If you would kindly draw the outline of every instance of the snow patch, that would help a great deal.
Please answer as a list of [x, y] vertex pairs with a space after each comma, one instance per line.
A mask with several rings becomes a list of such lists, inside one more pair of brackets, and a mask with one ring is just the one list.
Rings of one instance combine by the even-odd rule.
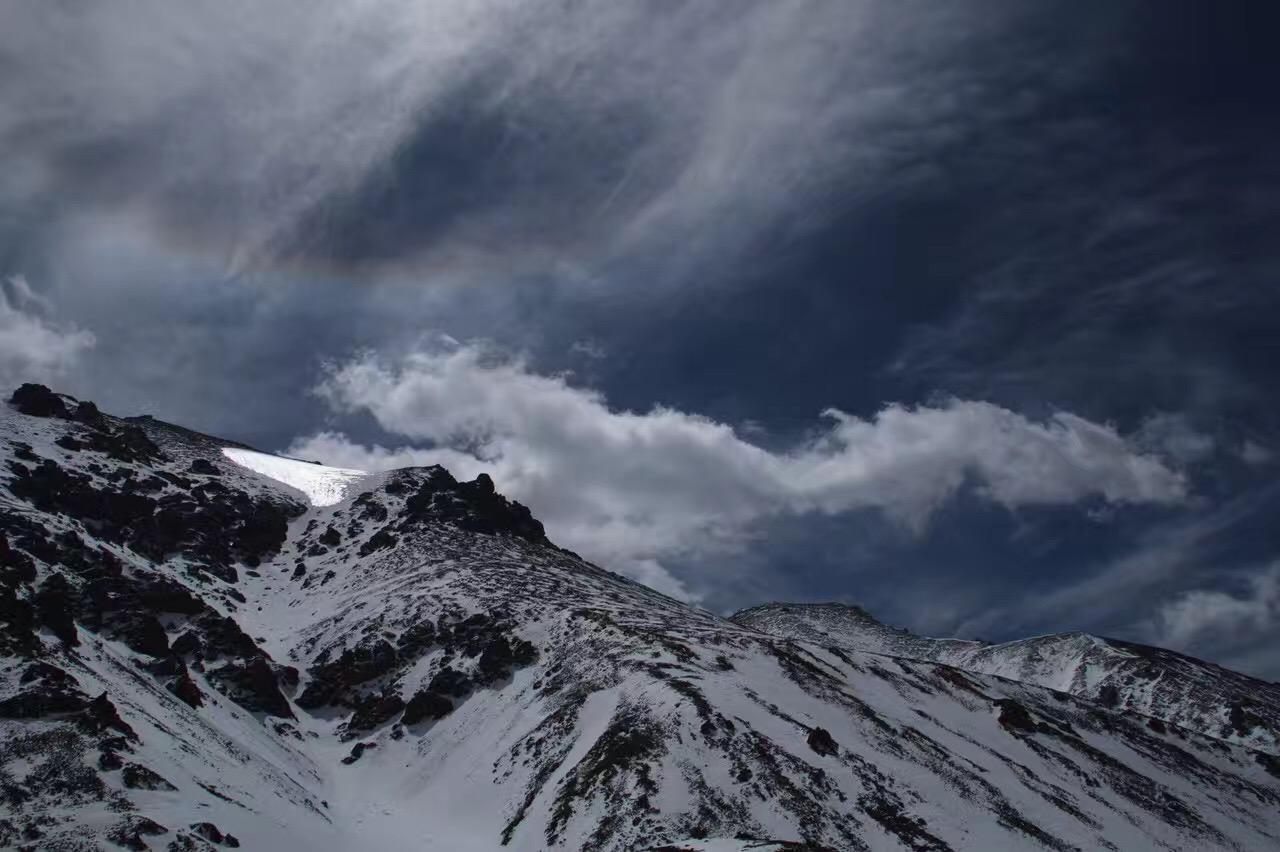
[[222, 452], [229, 459], [237, 464], [303, 492], [313, 506], [328, 506], [342, 501], [354, 483], [368, 475], [366, 471], [351, 469], [329, 467], [313, 463], [237, 448], [223, 448]]

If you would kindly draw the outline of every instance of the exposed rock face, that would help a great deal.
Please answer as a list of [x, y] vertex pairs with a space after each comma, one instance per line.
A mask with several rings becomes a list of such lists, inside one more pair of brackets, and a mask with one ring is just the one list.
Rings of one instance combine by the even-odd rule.
[[814, 728], [809, 734], [807, 738], [807, 743], [812, 750], [820, 755], [833, 756], [839, 754], [839, 748], [829, 732], [823, 728]]
[[442, 718], [453, 711], [453, 702], [443, 695], [429, 690], [418, 690], [406, 704], [402, 720], [406, 724], [415, 724], [427, 720], [433, 720]]
[[[462, 483], [437, 466], [358, 477], [334, 504], [303, 506], [297, 491], [230, 461], [218, 439], [146, 418], [122, 420], [40, 386], [23, 386], [0, 412], [0, 844], [6, 848], [234, 848], [375, 848], [576, 849], [705, 848], [846, 850], [1273, 848], [1280, 828], [1280, 763], [1264, 749], [1276, 704], [1268, 687], [1219, 669], [1217, 715], [1190, 690], [1179, 699], [1160, 685], [1202, 677], [1206, 663], [1104, 640], [1091, 660], [1108, 665], [1106, 680], [1066, 692], [983, 673], [992, 665], [1031, 659], [977, 643], [928, 641], [879, 625], [867, 613], [849, 607], [798, 620], [767, 607], [729, 623], [599, 569], [550, 543], [527, 509], [500, 496], [487, 475]], [[1169, 712], [1156, 719], [1139, 697], [1160, 694]], [[1056, 645], [1041, 643], [1037, 660], [1056, 660]]]
[[[425, 477], [416, 478], [417, 489], [405, 502], [401, 514], [402, 526], [432, 522], [447, 522], [469, 531], [490, 534], [505, 532], [534, 542], [547, 543], [542, 523], [533, 518], [528, 508], [496, 493], [491, 478], [486, 474], [481, 474], [472, 482], [459, 483], [443, 468], [436, 466], [425, 470]], [[391, 482], [388, 488], [411, 488], [409, 478], [405, 477]]]
[[52, 417], [69, 418], [69, 413], [67, 407], [61, 396], [53, 393], [48, 387], [38, 384], [26, 383], [19, 387], [10, 397], [9, 402], [21, 413], [37, 417]]

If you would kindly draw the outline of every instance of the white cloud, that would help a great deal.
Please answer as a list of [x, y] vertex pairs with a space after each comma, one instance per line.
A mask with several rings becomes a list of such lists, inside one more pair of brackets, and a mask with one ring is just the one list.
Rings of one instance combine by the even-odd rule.
[[661, 406], [645, 413], [613, 410], [598, 392], [571, 386], [563, 376], [543, 376], [479, 346], [465, 345], [414, 353], [393, 364], [369, 354], [332, 368], [318, 390], [337, 411], [368, 411], [387, 432], [437, 447], [431, 450], [358, 447], [339, 434], [325, 432], [295, 442], [289, 453], [336, 464], [374, 468], [439, 462], [464, 478], [488, 470], [504, 492], [530, 505], [556, 540], [610, 567], [653, 576], [664, 558], [738, 546], [758, 521], [777, 514], [877, 509], [911, 528], [922, 530], [933, 512], [970, 482], [979, 496], [1004, 506], [1065, 505], [1095, 497], [1113, 503], [1178, 503], [1188, 494], [1184, 477], [1153, 456], [1141, 454], [1113, 429], [1064, 412], [1041, 424], [989, 403], [957, 400], [917, 408], [889, 405], [868, 420], [830, 408], [815, 437], [780, 453], [750, 443], [728, 425]]
[[1273, 451], [1261, 444], [1252, 440], [1245, 440], [1238, 450], [1239, 457], [1246, 463], [1253, 466], [1260, 466], [1270, 463], [1274, 457]]
[[51, 304], [32, 290], [23, 275], [16, 275], [7, 279], [0, 288], [0, 387], [9, 388], [26, 381], [49, 382], [61, 377], [95, 341], [92, 333], [72, 327], [60, 327], [50, 319]]
[[1280, 563], [1263, 572], [1249, 577], [1241, 595], [1235, 595], [1217, 590], [1195, 590], [1184, 593], [1161, 607], [1154, 620], [1154, 634], [1163, 643], [1176, 648], [1188, 648], [1202, 639], [1212, 644], [1235, 644], [1280, 627]]
[[1203, 461], [1213, 455], [1217, 446], [1213, 437], [1196, 429], [1184, 414], [1169, 412], [1160, 412], [1146, 417], [1134, 439], [1139, 446], [1165, 455], [1183, 464], [1188, 464]]

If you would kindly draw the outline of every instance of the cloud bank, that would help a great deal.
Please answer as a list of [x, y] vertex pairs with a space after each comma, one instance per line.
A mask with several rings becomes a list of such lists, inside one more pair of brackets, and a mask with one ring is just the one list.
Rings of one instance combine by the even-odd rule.
[[1171, 647], [1190, 647], [1207, 633], [1235, 635], [1239, 637], [1266, 632], [1280, 621], [1280, 565], [1272, 565], [1267, 571], [1246, 578], [1246, 585], [1241, 595], [1217, 590], [1193, 590], [1182, 594], [1162, 607], [1156, 617], [1158, 635]]
[[1092, 499], [1114, 504], [1176, 504], [1188, 496], [1185, 477], [1156, 456], [1143, 453], [1112, 428], [1063, 412], [1039, 423], [989, 403], [951, 399], [926, 406], [889, 405], [868, 419], [830, 408], [808, 438], [782, 450], [769, 450], [745, 440], [732, 426], [662, 406], [643, 413], [613, 410], [600, 393], [572, 385], [565, 375], [537, 375], [524, 364], [474, 345], [451, 345], [415, 352], [393, 363], [369, 354], [332, 367], [317, 390], [337, 412], [371, 414], [385, 431], [411, 442], [401, 449], [357, 445], [338, 432], [322, 432], [295, 441], [288, 453], [344, 466], [382, 469], [409, 464], [441, 463], [463, 478], [490, 471], [502, 491], [530, 505], [557, 540], [608, 566], [627, 571], [679, 594], [682, 590], [661, 568], [664, 559], [741, 546], [759, 521], [784, 513], [878, 511], [919, 532], [937, 509], [968, 487], [980, 498], [1008, 508], [1068, 505]]
[[61, 326], [54, 321], [50, 304], [31, 289], [24, 276], [16, 275], [9, 278], [0, 285], [0, 387], [8, 388], [27, 381], [55, 381], [66, 372], [95, 341], [93, 333], [70, 326]]

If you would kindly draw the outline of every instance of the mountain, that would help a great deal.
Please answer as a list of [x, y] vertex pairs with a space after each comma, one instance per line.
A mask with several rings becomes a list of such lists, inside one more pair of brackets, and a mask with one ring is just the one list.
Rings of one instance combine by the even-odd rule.
[[996, 644], [964, 640], [924, 638], [884, 625], [859, 607], [840, 604], [766, 604], [738, 612], [730, 618], [736, 623], [774, 635], [898, 657], [942, 663], [961, 669], [1045, 687], [1092, 700], [1106, 707], [1122, 709], [1219, 739], [1274, 755], [1280, 754], [1280, 685], [1251, 678], [1216, 665], [1164, 649], [1076, 632], [1035, 637]]
[[553, 544], [528, 509], [501, 496], [487, 476], [460, 483], [439, 466], [366, 474], [267, 454], [148, 418], [112, 418], [91, 405], [26, 384], [0, 414], [0, 847], [35, 849], [497, 850], [962, 849], [1274, 849], [1280, 840], [1280, 761], [1267, 753], [1065, 692], [934, 662], [853, 649], [824, 637], [782, 637], [690, 607], [596, 566]]

